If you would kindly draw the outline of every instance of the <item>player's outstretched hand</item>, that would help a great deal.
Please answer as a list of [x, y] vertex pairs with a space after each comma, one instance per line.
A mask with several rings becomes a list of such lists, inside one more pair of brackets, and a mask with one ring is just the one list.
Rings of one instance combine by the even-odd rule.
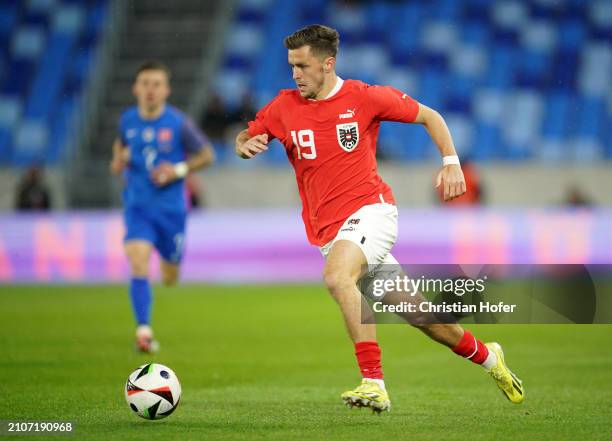
[[162, 162], [152, 170], [150, 175], [153, 182], [158, 186], [164, 186], [174, 181], [178, 178], [175, 171], [174, 165], [168, 162]]
[[262, 134], [250, 138], [242, 144], [237, 147], [238, 152], [241, 157], [246, 158], [251, 158], [260, 153], [264, 151], [268, 150], [268, 134]]
[[124, 148], [117, 154], [113, 155], [110, 165], [110, 172], [115, 175], [121, 173], [125, 168], [129, 162], [130, 158], [130, 152], [128, 148]]
[[460, 166], [455, 164], [451, 164], [443, 167], [438, 173], [436, 179], [436, 188], [443, 184], [443, 197], [445, 201], [451, 200], [462, 195], [466, 192], [466, 185], [464, 176]]

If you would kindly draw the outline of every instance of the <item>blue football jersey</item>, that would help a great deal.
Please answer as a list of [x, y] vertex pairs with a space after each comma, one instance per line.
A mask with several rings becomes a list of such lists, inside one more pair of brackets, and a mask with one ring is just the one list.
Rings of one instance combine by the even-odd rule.
[[160, 116], [154, 120], [143, 119], [139, 114], [137, 106], [131, 107], [124, 111], [121, 116], [119, 127], [121, 142], [130, 149], [130, 161], [125, 173], [126, 182], [123, 194], [123, 201], [126, 208], [131, 207], [169, 211], [186, 210], [186, 201], [184, 185], [184, 180], [180, 179], [161, 187], [156, 186], [150, 176], [152, 170], [161, 162], [177, 163], [185, 160], [189, 153], [199, 152], [208, 141], [202, 132], [196, 128], [191, 119], [171, 105], [166, 105]]

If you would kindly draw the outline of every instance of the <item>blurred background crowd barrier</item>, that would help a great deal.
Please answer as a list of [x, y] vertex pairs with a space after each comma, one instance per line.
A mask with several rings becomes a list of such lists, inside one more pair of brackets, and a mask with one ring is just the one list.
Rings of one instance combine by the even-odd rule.
[[[581, 210], [497, 210], [469, 209], [448, 211], [442, 214], [436, 209], [400, 210], [400, 238], [392, 253], [403, 264], [446, 264], [460, 262], [464, 264], [491, 264], [612, 263], [612, 229], [610, 225], [612, 210], [593, 212]], [[194, 214], [190, 219], [187, 234], [186, 258], [181, 270], [183, 280], [193, 282], [235, 283], [320, 282], [323, 260], [318, 250], [307, 243], [297, 210], [242, 210]], [[89, 212], [20, 216], [0, 214], [0, 282], [71, 282], [100, 283], [125, 281], [129, 273], [121, 244], [123, 231], [120, 213]]]

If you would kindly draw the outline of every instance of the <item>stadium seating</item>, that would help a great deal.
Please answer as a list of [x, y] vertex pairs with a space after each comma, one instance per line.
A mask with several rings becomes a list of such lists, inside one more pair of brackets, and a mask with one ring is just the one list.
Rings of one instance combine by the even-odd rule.
[[[534, 161], [574, 161], [589, 162], [612, 158], [612, 2], [604, 0], [531, 0], [527, 1], [505, 0], [493, 2], [485, 0], [387, 1], [369, 2], [363, 1], [285, 0], [240, 0], [215, 87], [229, 108], [236, 107], [246, 90], [253, 90], [258, 107], [264, 104], [281, 88], [293, 86], [282, 38], [301, 26], [312, 23], [325, 23], [337, 28], [341, 35], [341, 48], [337, 70], [341, 76], [398, 87], [445, 115], [461, 154], [475, 160]], [[419, 160], [435, 157], [435, 152], [420, 128], [384, 122], [380, 136], [380, 151], [385, 158]], [[283, 155], [268, 154], [265, 162], [284, 163]]]
[[85, 88], [107, 9], [107, 0], [30, 0], [26, 1], [0, 1], [0, 165], [24, 165], [36, 162], [50, 164], [61, 162], [66, 156], [67, 137], [80, 103], [79, 99]]

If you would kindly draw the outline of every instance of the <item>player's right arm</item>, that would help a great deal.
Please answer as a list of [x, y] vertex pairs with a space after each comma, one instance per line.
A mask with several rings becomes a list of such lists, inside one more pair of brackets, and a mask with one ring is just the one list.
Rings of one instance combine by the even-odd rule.
[[116, 138], [113, 144], [112, 151], [113, 149], [113, 156], [110, 165], [110, 169], [111, 173], [116, 175], [122, 172], [125, 168], [129, 162], [130, 156], [129, 148], [124, 145], [120, 138]]
[[262, 152], [268, 150], [268, 135], [264, 134], [256, 135], [251, 138], [246, 128], [245, 130], [241, 131], [236, 138], [235, 151], [238, 156], [244, 159], [249, 159]]
[[238, 156], [244, 159], [250, 159], [262, 152], [268, 150], [268, 144], [272, 139], [281, 137], [285, 130], [282, 122], [280, 116], [281, 111], [280, 106], [280, 97], [286, 94], [288, 91], [281, 91], [278, 96], [269, 103], [258, 112], [254, 120], [248, 123], [248, 128], [240, 132], [237, 136], [235, 142], [235, 151]]

